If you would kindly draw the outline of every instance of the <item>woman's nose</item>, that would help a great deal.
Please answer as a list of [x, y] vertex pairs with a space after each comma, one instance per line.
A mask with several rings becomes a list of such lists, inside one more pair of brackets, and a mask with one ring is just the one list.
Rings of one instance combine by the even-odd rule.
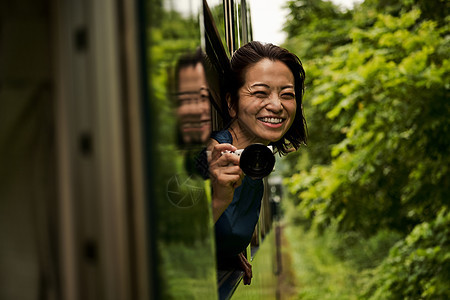
[[268, 98], [268, 102], [266, 106], [267, 109], [275, 113], [280, 113], [283, 109], [283, 105], [282, 107], [281, 99], [277, 96], [279, 95], [272, 95], [272, 96]]

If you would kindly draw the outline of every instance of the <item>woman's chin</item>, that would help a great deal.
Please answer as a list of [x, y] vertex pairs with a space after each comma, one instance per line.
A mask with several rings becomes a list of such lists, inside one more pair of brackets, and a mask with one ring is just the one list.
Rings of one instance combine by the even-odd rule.
[[267, 145], [271, 143], [274, 143], [278, 141], [282, 138], [282, 136], [278, 136], [278, 135], [276, 136], [265, 136], [260, 138], [260, 143]]

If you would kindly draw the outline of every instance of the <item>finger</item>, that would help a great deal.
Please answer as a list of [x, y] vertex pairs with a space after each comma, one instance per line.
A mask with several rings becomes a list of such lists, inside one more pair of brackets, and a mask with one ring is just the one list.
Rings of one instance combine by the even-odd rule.
[[214, 169], [217, 173], [219, 175], [223, 174], [230, 175], [236, 175], [236, 181], [242, 178], [242, 171], [239, 166], [231, 165], [227, 165], [229, 166], [220, 166]]
[[252, 266], [245, 257], [243, 259], [245, 264], [246, 264], [247, 267], [251, 269]]
[[244, 274], [243, 281], [244, 281], [244, 285], [250, 285], [251, 283], [251, 278], [246, 275], [248, 274]]
[[217, 162], [216, 162], [210, 166], [210, 172], [215, 174], [218, 176], [222, 175], [220, 174], [236, 175], [240, 177], [236, 179], [238, 180], [238, 179], [243, 177], [243, 173], [239, 166], [230, 164], [231, 165], [223, 165], [224, 163], [223, 161], [219, 161]]
[[223, 186], [227, 185], [230, 186], [234, 186], [240, 179], [239, 175], [233, 174], [232, 175], [226, 174], [221, 173], [223, 174], [217, 175], [217, 174], [213, 172], [213, 176], [212, 176], [217, 182], [219, 184]]
[[244, 271], [244, 278], [243, 276], [244, 285], [248, 285], [251, 283], [252, 273], [251, 266], [243, 255], [239, 255], [240, 262], [242, 267]]
[[242, 267], [243, 265], [244, 270], [246, 270], [249, 276], [252, 277], [252, 267], [251, 265], [245, 257], [244, 255], [240, 255], [239, 258], [241, 262]]
[[237, 169], [233, 169], [236, 174], [240, 171], [239, 164], [239, 159], [240, 158], [235, 155], [227, 153], [226, 153], [217, 159], [211, 161], [209, 167], [210, 169], [217, 168], [224, 168], [237, 166]]
[[215, 144], [212, 150], [212, 159], [217, 159], [221, 156], [223, 152], [228, 151], [229, 151], [233, 152], [237, 150], [237, 148], [230, 144], [226, 143], [222, 144]]
[[244, 176], [242, 171], [239, 166], [236, 166], [232, 165], [230, 166], [222, 167], [216, 166], [210, 169], [211, 178], [218, 182], [222, 185], [228, 185], [234, 188], [234, 189], [238, 187], [242, 184], [242, 181]]
[[245, 265], [249, 268], [250, 272], [250, 277], [252, 277], [252, 266], [245, 256], [243, 256], [245, 255], [241, 253], [242, 260]]
[[236, 155], [232, 153], [224, 153], [221, 155], [221, 159], [223, 159], [227, 161], [229, 165], [230, 164], [239, 165], [240, 160], [240, 156]]

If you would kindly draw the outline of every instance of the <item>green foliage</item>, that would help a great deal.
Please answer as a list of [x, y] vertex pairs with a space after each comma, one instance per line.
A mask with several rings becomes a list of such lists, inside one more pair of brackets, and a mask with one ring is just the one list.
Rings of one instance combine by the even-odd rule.
[[442, 26], [445, 22], [445, 18], [449, 15], [450, 9], [450, 4], [445, 0], [432, 0], [434, 1], [426, 0], [367, 0], [363, 2], [362, 7], [366, 10], [374, 10], [379, 13], [389, 14], [390, 15], [397, 16], [403, 12], [409, 11], [415, 7], [419, 8], [422, 13], [421, 20], [433, 20], [437, 22]]
[[403, 240], [397, 243], [391, 250], [389, 255], [385, 261], [371, 272], [370, 279], [366, 282], [365, 299], [450, 299], [449, 279], [450, 269], [450, 213], [448, 208], [443, 208], [440, 212], [435, 220], [429, 223], [425, 222], [415, 227], [413, 231]]
[[328, 164], [317, 165], [292, 177], [289, 183], [290, 190], [301, 198], [300, 208], [314, 215], [314, 222], [326, 224], [331, 219], [337, 218], [342, 229], [359, 230], [369, 235], [381, 227], [392, 228], [408, 232], [414, 224], [432, 219], [441, 206], [449, 199], [449, 144], [447, 137], [450, 129], [447, 114], [450, 110], [447, 98], [450, 65], [446, 54], [449, 47], [448, 39], [442, 38], [449, 32], [447, 27], [437, 28], [434, 21], [417, 22], [421, 11], [415, 9], [396, 17], [379, 14], [373, 27], [369, 30], [353, 29], [349, 34], [354, 42], [350, 44], [336, 48], [331, 56], [306, 62], [312, 86], [308, 93], [314, 118], [310, 128], [317, 126], [315, 133], [324, 138], [318, 131], [324, 127], [318, 122], [326, 119], [331, 128], [325, 131], [325, 138], [334, 133], [336, 144], [327, 146], [332, 161]]
[[350, 12], [346, 13], [340, 12], [331, 2], [310, 0], [308, 1], [289, 1], [287, 6], [290, 11], [288, 18], [283, 29], [288, 33], [287, 40], [284, 46], [289, 49], [295, 49], [297, 55], [303, 59], [310, 59], [325, 54], [329, 54], [336, 46], [348, 43], [350, 40], [347, 34], [350, 28], [352, 16]]
[[[449, 102], [450, 62], [449, 16], [431, 12], [430, 8], [448, 12], [448, 4], [441, 1], [428, 2], [417, 0], [382, 1], [370, 0], [351, 11], [341, 12], [320, 1], [290, 1], [291, 16], [285, 27], [291, 39], [284, 45], [302, 58], [307, 74], [305, 108], [309, 131], [308, 149], [302, 151], [303, 157], [295, 156], [289, 159], [292, 169], [301, 169], [286, 180], [297, 214], [296, 219], [323, 234], [334, 228], [341, 236], [329, 247], [337, 257], [345, 261], [351, 261], [362, 270], [376, 267], [387, 255], [388, 249], [395, 241], [400, 240], [386, 261], [376, 269], [376, 275], [367, 289], [366, 297], [373, 294], [374, 299], [385, 299], [392, 293], [392, 299], [440, 299], [447, 295], [443, 292], [450, 284], [441, 274], [440, 264], [447, 260], [443, 244], [433, 236], [427, 240], [427, 245], [412, 241], [422, 228], [432, 228], [445, 213], [437, 213], [450, 204], [450, 140]], [[350, 245], [370, 249], [366, 256]], [[436, 228], [430, 231], [444, 235], [448, 244], [448, 233]], [[411, 279], [406, 269], [414, 273]]]
[[[301, 169], [308, 168], [312, 165], [316, 164], [329, 163], [331, 159], [329, 148], [329, 144], [335, 144], [343, 138], [332, 130], [333, 121], [329, 119], [324, 118], [324, 115], [315, 113], [311, 105], [309, 94], [309, 88], [315, 86], [314, 79], [321, 76], [322, 68], [327, 65], [326, 56], [330, 54], [338, 46], [348, 44], [351, 40], [348, 34], [352, 27], [352, 12], [342, 12], [330, 2], [318, 0], [310, 1], [300, 1], [289, 1], [287, 6], [290, 12], [285, 23], [284, 29], [288, 34], [287, 39], [283, 46], [295, 53], [300, 57], [305, 66], [307, 73], [305, 85], [307, 89], [304, 105], [305, 116], [308, 121], [309, 142], [308, 143], [308, 153], [314, 153], [305, 160], [303, 158], [296, 168]], [[299, 159], [300, 153], [293, 153], [286, 157], [294, 166]], [[327, 93], [331, 93], [331, 90], [324, 90]], [[305, 150], [301, 155], [305, 156]], [[322, 87], [326, 89], [326, 85]]]

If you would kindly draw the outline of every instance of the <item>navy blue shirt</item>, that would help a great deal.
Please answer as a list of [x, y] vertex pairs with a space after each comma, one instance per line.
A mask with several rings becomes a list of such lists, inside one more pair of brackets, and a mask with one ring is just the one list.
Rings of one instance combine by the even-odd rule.
[[[250, 242], [257, 222], [259, 218], [262, 196], [263, 198], [264, 187], [262, 179], [252, 179], [245, 175], [241, 185], [235, 189], [232, 202], [223, 213], [215, 224], [216, 249], [219, 257], [229, 257], [236, 256], [246, 248]], [[216, 140], [220, 143], [227, 143], [232, 144], [232, 136], [228, 130], [212, 133], [212, 138]]]

